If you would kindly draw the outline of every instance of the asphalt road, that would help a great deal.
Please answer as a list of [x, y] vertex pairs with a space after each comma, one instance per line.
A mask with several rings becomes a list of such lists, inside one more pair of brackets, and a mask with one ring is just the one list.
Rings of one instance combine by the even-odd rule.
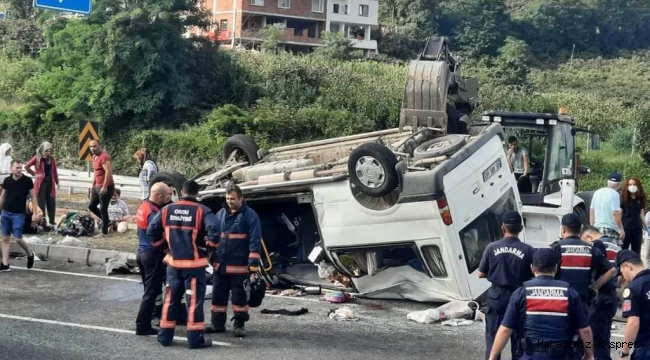
[[[152, 337], [134, 336], [135, 318], [143, 290], [138, 276], [105, 276], [103, 269], [70, 264], [37, 261], [33, 270], [18, 269], [25, 266], [25, 261], [12, 260], [12, 272], [0, 274], [0, 359], [136, 359], [140, 358], [181, 359], [190, 356], [194, 359], [261, 359], [270, 360], [295, 358], [324, 359], [443, 359], [447, 358], [482, 359], [484, 350], [484, 326], [480, 321], [468, 326], [451, 327], [434, 324], [426, 325], [409, 322], [406, 317], [409, 312], [429, 308], [426, 304], [392, 301], [358, 300], [347, 304], [360, 320], [353, 322], [341, 322], [329, 319], [326, 314], [331, 309], [343, 306], [319, 301], [317, 297], [290, 298], [275, 296], [267, 296], [262, 306], [251, 310], [251, 321], [247, 325], [247, 338], [241, 339], [233, 338], [230, 324], [227, 333], [205, 335], [218, 344], [208, 349], [189, 350], [182, 338], [175, 342], [174, 346], [164, 348]], [[299, 316], [281, 316], [260, 314], [260, 309], [296, 309], [307, 308], [309, 313]], [[177, 327], [176, 337], [185, 337], [185, 327]], [[209, 315], [209, 300], [205, 305], [206, 319]], [[503, 360], [510, 359], [509, 355], [504, 353]]]

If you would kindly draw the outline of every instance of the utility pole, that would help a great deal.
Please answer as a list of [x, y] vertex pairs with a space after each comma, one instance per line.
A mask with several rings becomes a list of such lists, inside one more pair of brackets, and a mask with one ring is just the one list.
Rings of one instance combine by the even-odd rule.
[[234, 51], [235, 44], [237, 17], [237, 4], [238, 0], [233, 0], [233, 31], [231, 35], [231, 47]]
[[572, 49], [572, 51], [570, 61], [570, 69], [572, 69], [572, 63], [574, 56], [575, 47], [575, 43], [574, 42]]

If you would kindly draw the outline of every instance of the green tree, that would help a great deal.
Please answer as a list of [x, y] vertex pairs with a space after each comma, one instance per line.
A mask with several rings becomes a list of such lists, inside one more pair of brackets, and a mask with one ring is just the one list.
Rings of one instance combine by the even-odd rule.
[[419, 36], [421, 34], [421, 30], [414, 25], [404, 25], [406, 26], [395, 27], [389, 32], [381, 36], [378, 40], [378, 49], [380, 53], [396, 59], [405, 60], [412, 59], [422, 51], [425, 43], [424, 38]]
[[437, 30], [438, 15], [439, 11], [438, 1], [432, 0], [385, 0], [380, 6], [379, 12], [381, 23], [388, 27], [391, 31], [403, 27], [407, 26], [418, 30], [416, 37], [421, 38], [435, 34]]
[[33, 0], [8, 0], [8, 8], [10, 16], [9, 15], [10, 19], [30, 19], [36, 17], [43, 11], [33, 6]]
[[339, 60], [348, 60], [352, 58], [351, 44], [354, 42], [339, 32], [324, 32], [323, 39], [323, 45], [315, 50], [314, 54], [328, 59]]
[[206, 13], [198, 10], [198, 0], [146, 0], [125, 3], [115, 0], [98, 0], [91, 15], [80, 20], [70, 20], [59, 30], [53, 31], [48, 48], [41, 56], [46, 71], [34, 87], [34, 91], [51, 106], [47, 115], [63, 114], [72, 119], [93, 119], [101, 121], [106, 132], [111, 133], [127, 127], [144, 128], [162, 124], [171, 126], [198, 121], [204, 112], [220, 103], [230, 99], [228, 94], [236, 73], [229, 56], [218, 52], [218, 43], [213, 43], [204, 37], [185, 37], [184, 33], [191, 28], [205, 29], [208, 24]]
[[511, 28], [510, 18], [507, 13], [507, 8], [504, 0], [448, 0], [441, 3], [443, 16], [440, 21], [440, 34], [451, 36], [452, 40], [451, 46], [461, 50], [466, 56], [475, 58], [481, 55], [494, 55], [503, 44], [505, 39]]
[[14, 59], [18, 59], [24, 56], [28, 56], [34, 58], [38, 57], [41, 50], [45, 45], [45, 41], [43, 35], [43, 29], [33, 20], [18, 19], [12, 20], [0, 21], [0, 49], [5, 56]]
[[269, 25], [264, 28], [261, 33], [262, 39], [261, 47], [266, 50], [271, 50], [276, 53], [278, 46], [284, 37], [284, 33], [286, 26], [282, 23], [274, 23], [276, 24]]

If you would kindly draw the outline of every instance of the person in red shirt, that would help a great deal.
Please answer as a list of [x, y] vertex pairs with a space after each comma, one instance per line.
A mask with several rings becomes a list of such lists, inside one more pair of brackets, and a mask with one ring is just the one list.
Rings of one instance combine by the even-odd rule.
[[102, 235], [108, 235], [109, 222], [108, 207], [115, 191], [111, 162], [111, 158], [107, 152], [101, 149], [99, 141], [93, 139], [89, 145], [90, 150], [92, 154], [92, 163], [94, 172], [93, 181], [93, 188], [89, 205], [88, 207], [91, 212], [101, 219], [102, 225]]

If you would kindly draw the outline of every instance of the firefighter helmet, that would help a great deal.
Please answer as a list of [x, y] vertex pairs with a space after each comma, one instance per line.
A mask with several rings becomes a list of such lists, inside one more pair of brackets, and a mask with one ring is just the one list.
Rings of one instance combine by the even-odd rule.
[[266, 282], [260, 277], [250, 283], [250, 294], [248, 302], [248, 305], [253, 308], [259, 307], [262, 303], [263, 299], [265, 296], [266, 286]]

